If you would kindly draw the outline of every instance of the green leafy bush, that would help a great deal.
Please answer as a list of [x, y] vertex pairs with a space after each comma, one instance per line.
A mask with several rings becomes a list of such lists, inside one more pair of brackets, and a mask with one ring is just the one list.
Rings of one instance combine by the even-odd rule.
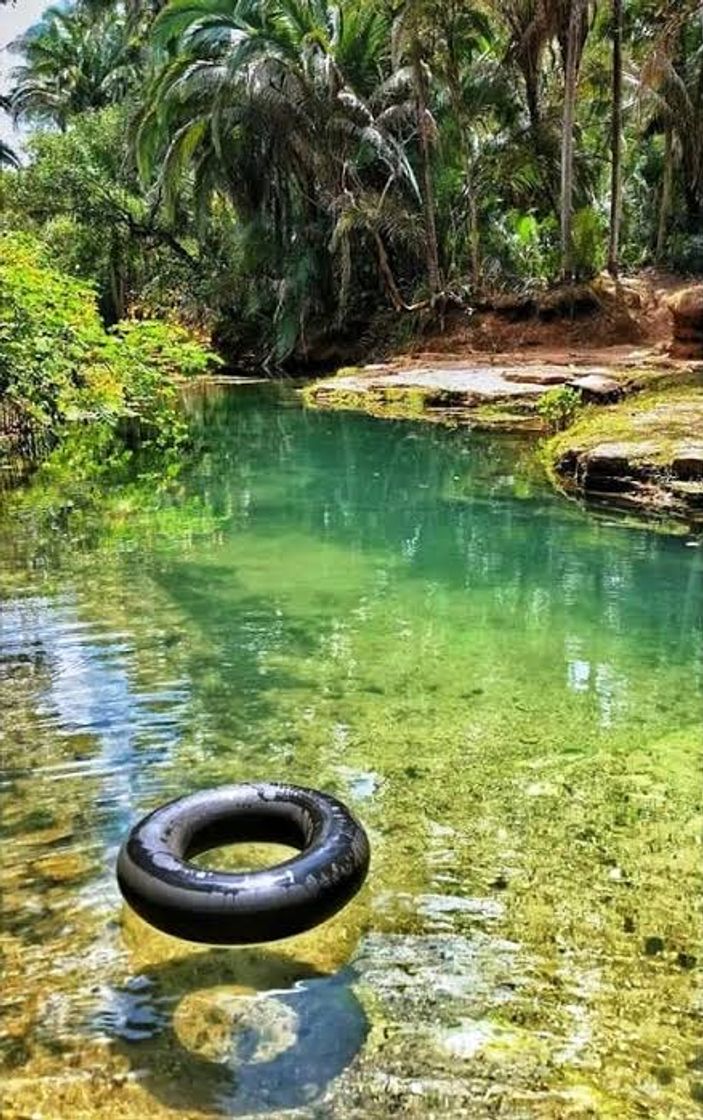
[[535, 214], [510, 209], [504, 216], [496, 215], [485, 232], [488, 249], [487, 267], [493, 283], [523, 290], [542, 289], [557, 274], [559, 261], [558, 226], [553, 216], [540, 218]]
[[668, 262], [672, 268], [685, 274], [703, 275], [703, 234], [696, 234], [677, 232], [670, 239], [668, 254]]
[[65, 423], [78, 420], [103, 421], [116, 426], [123, 417], [135, 418], [152, 427], [160, 439], [169, 441], [178, 430], [175, 375], [188, 376], [204, 372], [215, 359], [211, 352], [180, 328], [167, 323], [125, 322], [106, 332], [100, 319], [93, 287], [51, 267], [38, 243], [27, 235], [0, 235], [0, 402], [4, 412], [37, 429], [58, 432]]
[[578, 276], [592, 277], [604, 267], [606, 255], [606, 223], [599, 213], [592, 207], [584, 207], [574, 213], [573, 226], [573, 239], [574, 259]]
[[540, 398], [537, 408], [540, 415], [547, 424], [551, 432], [555, 433], [563, 430], [572, 423], [582, 403], [581, 394], [576, 390], [566, 385], [549, 390]]
[[28, 236], [10, 235], [0, 238], [0, 398], [37, 425], [53, 425], [81, 415], [108, 417], [118, 415], [122, 404], [122, 383], [106, 352], [107, 338], [96, 310], [94, 293], [91, 287], [49, 267], [36, 243]]

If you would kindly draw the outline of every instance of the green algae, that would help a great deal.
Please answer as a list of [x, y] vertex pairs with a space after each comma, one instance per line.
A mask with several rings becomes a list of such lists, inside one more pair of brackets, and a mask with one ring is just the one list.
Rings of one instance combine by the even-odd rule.
[[[3, 1011], [4, 1115], [162, 1117], [211, 1115], [231, 1067], [203, 1067], [196, 1058], [223, 1059], [238, 993], [267, 992], [338, 970], [360, 949], [358, 992], [372, 1031], [356, 1063], [328, 1093], [328, 1115], [490, 1115], [491, 1099], [510, 1116], [691, 1116], [699, 1042], [700, 870], [701, 553], [685, 543], [599, 523], [553, 498], [514, 443], [403, 424], [379, 427], [361, 417], [308, 414], [286, 404], [220, 394], [203, 406], [208, 422], [218, 415], [217, 441], [172, 488], [146, 487], [145, 502], [167, 512], [155, 534], [147, 518], [127, 517], [115, 533], [112, 510], [128, 480], [117, 483], [106, 510], [88, 499], [64, 522], [61, 547], [42, 529], [44, 482], [5, 515], [0, 545], [3, 568], [0, 705], [9, 714], [0, 744], [8, 798], [3, 810], [5, 911]], [[118, 904], [109, 855], [136, 814], [196, 786], [275, 775], [332, 790], [352, 804], [370, 830], [374, 854], [369, 886], [335, 921], [274, 951], [228, 954], [194, 950], [148, 929]], [[286, 1018], [255, 1029], [288, 1047]]]
[[[301, 397], [308, 408], [321, 408], [343, 411], [360, 411], [379, 418], [400, 420], [405, 419], [419, 419], [426, 415], [430, 403], [435, 394], [428, 390], [409, 388], [382, 388], [378, 387], [354, 389], [334, 387], [334, 384], [325, 383], [324, 392], [315, 383], [302, 389]], [[351, 375], [349, 370], [341, 370], [338, 377]]]

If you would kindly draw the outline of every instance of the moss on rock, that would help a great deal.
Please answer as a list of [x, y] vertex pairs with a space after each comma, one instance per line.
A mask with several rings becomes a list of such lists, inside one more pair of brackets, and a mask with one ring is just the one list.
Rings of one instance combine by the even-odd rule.
[[651, 392], [608, 408], [589, 408], [576, 422], [545, 445], [544, 458], [553, 481], [565, 490], [587, 497], [614, 500], [619, 503], [672, 514], [694, 521], [703, 520], [703, 386], [694, 386]]

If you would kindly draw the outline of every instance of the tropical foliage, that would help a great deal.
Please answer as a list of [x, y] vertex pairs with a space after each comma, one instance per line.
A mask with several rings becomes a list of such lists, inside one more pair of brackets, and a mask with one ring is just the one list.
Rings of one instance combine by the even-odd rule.
[[209, 329], [234, 360], [312, 360], [362, 347], [364, 340], [418, 324], [501, 291], [588, 277], [607, 264], [612, 273], [654, 262], [694, 270], [703, 268], [703, 0], [355, 0], [76, 0], [51, 10], [19, 43], [11, 111], [32, 130], [23, 169], [3, 172], [0, 193], [6, 227], [28, 229], [48, 245], [57, 264], [97, 285], [103, 316], [113, 322], [128, 313], [173, 315]]
[[4, 429], [20, 437], [44, 433], [54, 439], [68, 423], [100, 422], [112, 429], [126, 422], [140, 425], [143, 434], [168, 444], [179, 435], [179, 419], [173, 402], [176, 392], [174, 373], [183, 376], [205, 372], [212, 356], [181, 329], [162, 322], [123, 322], [106, 332], [99, 316], [92, 287], [49, 266], [44, 250], [27, 236], [5, 235], [0, 238], [0, 405]]

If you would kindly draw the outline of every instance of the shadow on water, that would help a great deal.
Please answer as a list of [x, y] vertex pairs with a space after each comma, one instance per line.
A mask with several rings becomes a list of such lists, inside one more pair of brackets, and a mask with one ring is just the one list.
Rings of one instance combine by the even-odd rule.
[[361, 1049], [369, 1030], [366, 1014], [351, 987], [356, 975], [351, 967], [327, 976], [308, 964], [272, 952], [257, 950], [213, 950], [151, 967], [133, 976], [125, 987], [114, 991], [114, 1003], [90, 1025], [111, 1039], [113, 1048], [128, 1060], [144, 1088], [167, 1107], [179, 1110], [195, 1109], [234, 1116], [267, 1113], [274, 1110], [299, 1108], [317, 1099], [332, 1081], [342, 1074]]

